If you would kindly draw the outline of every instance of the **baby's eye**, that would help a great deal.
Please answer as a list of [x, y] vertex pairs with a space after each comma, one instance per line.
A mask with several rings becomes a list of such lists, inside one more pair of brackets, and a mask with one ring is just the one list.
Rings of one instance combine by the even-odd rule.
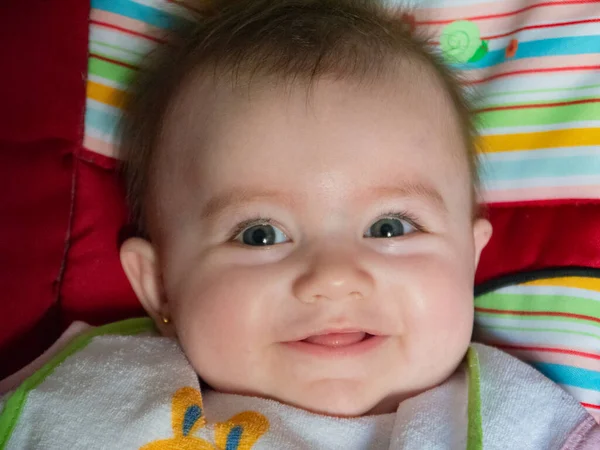
[[278, 228], [271, 224], [263, 223], [249, 226], [239, 233], [234, 239], [235, 240], [245, 245], [258, 247], [261, 246], [269, 246], [284, 243], [289, 241], [289, 238]]
[[391, 238], [405, 235], [417, 231], [416, 227], [406, 220], [396, 217], [385, 217], [378, 220], [370, 226], [368, 230], [365, 234], [365, 237], [374, 238]]

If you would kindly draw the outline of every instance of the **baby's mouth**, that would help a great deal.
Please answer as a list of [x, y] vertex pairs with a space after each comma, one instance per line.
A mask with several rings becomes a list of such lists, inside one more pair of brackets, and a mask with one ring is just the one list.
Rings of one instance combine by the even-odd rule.
[[336, 348], [350, 346], [360, 343], [373, 337], [370, 333], [358, 331], [352, 332], [335, 332], [310, 336], [300, 342], [327, 347]]
[[296, 340], [283, 343], [290, 348], [303, 353], [324, 358], [339, 357], [345, 358], [365, 354], [375, 349], [386, 340], [386, 336], [372, 334], [367, 331], [355, 330], [337, 330], [325, 331]]

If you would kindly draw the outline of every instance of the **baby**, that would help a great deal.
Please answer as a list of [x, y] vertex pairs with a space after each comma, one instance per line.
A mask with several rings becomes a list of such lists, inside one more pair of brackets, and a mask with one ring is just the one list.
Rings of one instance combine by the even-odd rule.
[[477, 208], [476, 160], [469, 114], [456, 79], [423, 42], [414, 37], [400, 14], [380, 7], [372, 0], [231, 0], [216, 7], [177, 44], [156, 57], [151, 69], [143, 73], [130, 103], [122, 141], [129, 200], [141, 235], [122, 244], [121, 262], [132, 287], [163, 337], [150, 332], [140, 320], [94, 330], [6, 399], [0, 423], [0, 442], [9, 448], [282, 449], [600, 448], [597, 426], [575, 400], [530, 367], [497, 350], [470, 343], [473, 321], [473, 279], [479, 256], [491, 235], [491, 226]]

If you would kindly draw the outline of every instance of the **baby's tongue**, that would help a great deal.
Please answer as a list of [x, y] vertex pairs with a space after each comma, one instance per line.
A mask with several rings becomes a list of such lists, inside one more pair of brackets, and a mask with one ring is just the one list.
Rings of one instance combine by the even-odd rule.
[[358, 343], [365, 339], [367, 333], [361, 332], [351, 332], [347, 333], [334, 333], [311, 336], [304, 340], [305, 342], [317, 345], [333, 347], [342, 347]]

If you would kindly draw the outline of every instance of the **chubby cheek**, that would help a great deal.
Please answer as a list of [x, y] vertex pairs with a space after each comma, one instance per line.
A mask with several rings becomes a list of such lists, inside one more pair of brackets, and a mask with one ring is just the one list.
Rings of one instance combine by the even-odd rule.
[[439, 366], [437, 370], [447, 369], [459, 362], [467, 348], [471, 336], [473, 317], [473, 274], [468, 261], [463, 261], [459, 253], [451, 252], [434, 253], [417, 255], [401, 260], [395, 268], [396, 274], [402, 274], [401, 279], [396, 275], [396, 283], [401, 283], [400, 290], [406, 293], [399, 299], [404, 327], [402, 337], [411, 360]]
[[227, 390], [229, 385], [243, 386], [249, 375], [248, 369], [257, 364], [259, 353], [268, 343], [269, 327], [268, 315], [270, 309], [264, 300], [274, 297], [267, 292], [269, 284], [250, 270], [242, 268], [232, 268], [227, 270], [191, 273], [187, 280], [183, 281], [184, 289], [179, 289], [177, 298], [168, 298], [173, 307], [173, 317], [179, 341], [192, 364], [201, 377], [215, 388]]

